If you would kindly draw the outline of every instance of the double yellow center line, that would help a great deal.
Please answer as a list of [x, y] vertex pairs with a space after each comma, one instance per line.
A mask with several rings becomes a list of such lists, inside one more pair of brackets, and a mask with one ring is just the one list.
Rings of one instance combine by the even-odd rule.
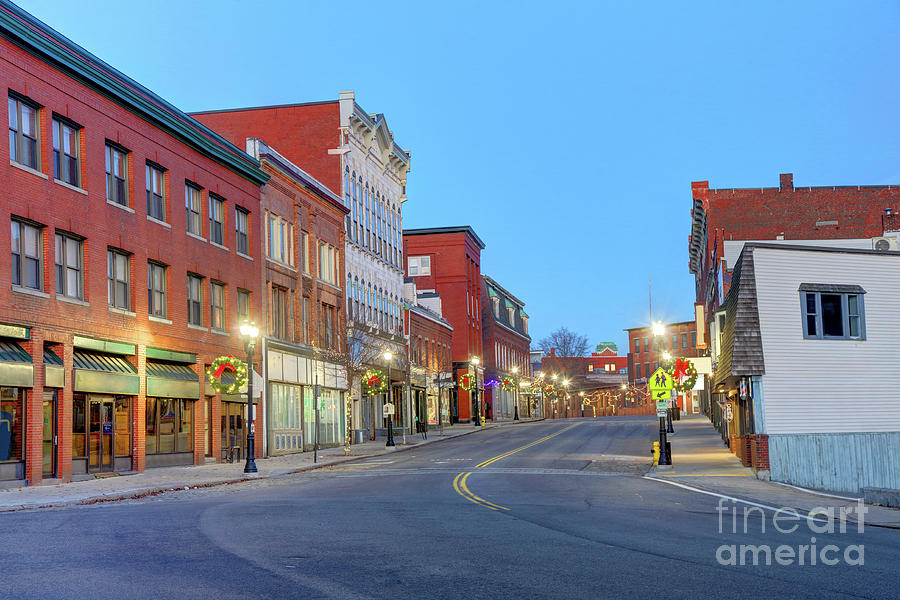
[[[456, 476], [453, 482], [454, 490], [469, 501], [492, 510], [509, 510], [509, 508], [488, 501], [476, 495], [468, 489], [466, 481], [472, 471], [464, 473], [461, 473]], [[530, 448], [546, 441], [576, 427], [582, 423], [575, 423], [556, 432], [543, 437], [523, 446], [494, 457], [476, 465], [475, 469], [487, 467], [495, 462], [521, 451]]]

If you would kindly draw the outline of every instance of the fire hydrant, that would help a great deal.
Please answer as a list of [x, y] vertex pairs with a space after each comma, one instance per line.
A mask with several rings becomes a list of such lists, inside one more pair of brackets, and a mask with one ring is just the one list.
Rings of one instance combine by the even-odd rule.
[[653, 465], [656, 466], [658, 465], [660, 454], [660, 443], [657, 441], [653, 441], [651, 444], [651, 454], [653, 458]]

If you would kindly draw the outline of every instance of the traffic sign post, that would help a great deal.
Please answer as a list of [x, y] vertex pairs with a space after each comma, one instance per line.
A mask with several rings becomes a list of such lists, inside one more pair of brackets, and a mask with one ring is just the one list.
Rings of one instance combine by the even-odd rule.
[[666, 423], [666, 416], [668, 413], [668, 401], [671, 397], [674, 385], [674, 381], [671, 375], [661, 368], [659, 368], [648, 378], [648, 387], [651, 397], [657, 404], [657, 414], [660, 426], [659, 433], [660, 443], [660, 453], [658, 465], [663, 466], [672, 464], [670, 452], [668, 450]]

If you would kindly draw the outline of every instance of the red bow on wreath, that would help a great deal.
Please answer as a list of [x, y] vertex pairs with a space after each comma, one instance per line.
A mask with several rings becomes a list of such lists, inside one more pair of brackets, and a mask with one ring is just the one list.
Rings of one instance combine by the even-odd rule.
[[[235, 372], [235, 369], [233, 365], [227, 362], [223, 362], [223, 363], [219, 365], [213, 375], [215, 378], [219, 378], [226, 369]], [[231, 355], [229, 355], [228, 358], [235, 358]]]
[[367, 381], [367, 385], [370, 387], [376, 387], [380, 384], [380, 380], [378, 376], [376, 375], [372, 375]]
[[690, 365], [690, 361], [679, 358], [676, 361], [675, 369], [673, 374], [673, 378], [677, 381], [684, 377], [688, 376], [688, 370]]

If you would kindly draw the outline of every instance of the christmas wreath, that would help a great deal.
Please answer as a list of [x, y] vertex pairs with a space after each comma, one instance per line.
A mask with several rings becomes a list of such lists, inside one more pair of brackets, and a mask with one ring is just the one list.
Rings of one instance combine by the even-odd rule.
[[550, 396], [554, 395], [556, 391], [555, 387], [551, 384], [546, 384], [543, 390], [545, 395]]
[[[248, 382], [248, 374], [246, 364], [233, 356], [220, 356], [214, 360], [206, 371], [207, 379], [217, 393], [221, 393], [232, 394], [237, 392]], [[230, 371], [235, 375], [232, 383], [228, 384], [224, 383], [221, 378], [225, 371]]]
[[629, 400], [630, 400], [634, 399], [635, 395], [633, 391], [632, 390], [628, 390], [625, 395], [625, 398]]
[[697, 381], [698, 373], [691, 361], [679, 358], [675, 362], [674, 370], [671, 372], [674, 382], [674, 389], [679, 392], [692, 390]]
[[511, 392], [515, 390], [516, 386], [515, 382], [512, 378], [507, 376], [502, 378], [500, 382], [501, 387], [503, 391]]
[[458, 379], [458, 387], [463, 390], [470, 391], [475, 388], [473, 376], [467, 373], [465, 374], [461, 374]]
[[386, 378], [383, 371], [375, 369], [369, 369], [364, 374], [362, 378], [362, 382], [366, 393], [372, 395], [383, 393], [387, 388]]

